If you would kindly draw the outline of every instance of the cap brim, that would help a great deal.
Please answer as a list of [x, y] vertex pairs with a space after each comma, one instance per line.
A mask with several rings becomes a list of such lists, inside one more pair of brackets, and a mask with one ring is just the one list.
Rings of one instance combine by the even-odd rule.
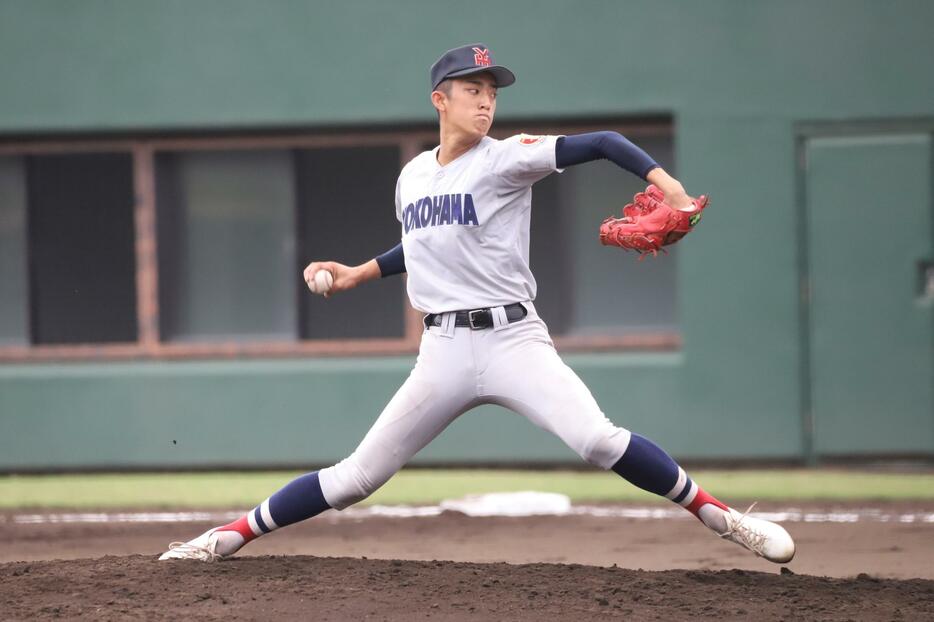
[[497, 89], [512, 85], [516, 80], [515, 76], [510, 70], [505, 67], [497, 65], [490, 65], [492, 66], [473, 67], [448, 74], [445, 79], [449, 78], [460, 77], [486, 72], [492, 74], [496, 82]]

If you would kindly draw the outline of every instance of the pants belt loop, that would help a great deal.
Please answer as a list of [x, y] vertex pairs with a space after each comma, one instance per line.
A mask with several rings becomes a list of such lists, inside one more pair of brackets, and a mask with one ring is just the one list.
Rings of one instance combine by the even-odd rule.
[[491, 311], [493, 323], [493, 329], [495, 333], [509, 326], [509, 323], [505, 309], [502, 305], [497, 307], [492, 307]]
[[454, 338], [456, 313], [453, 312], [443, 313], [441, 320], [440, 335], [449, 338]]

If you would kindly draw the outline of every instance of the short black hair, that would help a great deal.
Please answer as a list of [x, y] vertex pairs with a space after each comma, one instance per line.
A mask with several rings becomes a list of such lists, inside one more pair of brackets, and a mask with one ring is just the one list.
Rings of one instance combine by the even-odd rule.
[[439, 83], [437, 87], [433, 90], [439, 91], [443, 93], [448, 97], [450, 97], [452, 93], [453, 83], [453, 79], [447, 78]]

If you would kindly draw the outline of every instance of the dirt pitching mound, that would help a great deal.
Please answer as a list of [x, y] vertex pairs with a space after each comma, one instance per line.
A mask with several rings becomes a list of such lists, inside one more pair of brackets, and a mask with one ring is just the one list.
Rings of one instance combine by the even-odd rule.
[[185, 561], [157, 562], [154, 557], [136, 555], [64, 561], [19, 562], [0, 564], [0, 609], [5, 620], [88, 618], [100, 619], [203, 620], [277, 619], [354, 620], [570, 620], [635, 619], [688, 620], [717, 618], [723, 620], [911, 620], [934, 619], [934, 581], [877, 579], [863, 574], [854, 579], [835, 579], [776, 572], [671, 570], [660, 572], [559, 564], [493, 564], [285, 556], [239, 557], [212, 564]]

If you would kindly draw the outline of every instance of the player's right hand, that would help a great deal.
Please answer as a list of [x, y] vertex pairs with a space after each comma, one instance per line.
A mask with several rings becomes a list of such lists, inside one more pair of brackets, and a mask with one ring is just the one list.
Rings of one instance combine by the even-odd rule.
[[320, 270], [326, 270], [330, 272], [333, 278], [333, 282], [328, 292], [323, 294], [326, 299], [336, 293], [354, 288], [359, 284], [360, 280], [356, 269], [333, 261], [322, 261], [320, 262], [312, 262], [303, 270], [303, 276], [306, 284], [310, 284], [314, 282], [315, 274]]

